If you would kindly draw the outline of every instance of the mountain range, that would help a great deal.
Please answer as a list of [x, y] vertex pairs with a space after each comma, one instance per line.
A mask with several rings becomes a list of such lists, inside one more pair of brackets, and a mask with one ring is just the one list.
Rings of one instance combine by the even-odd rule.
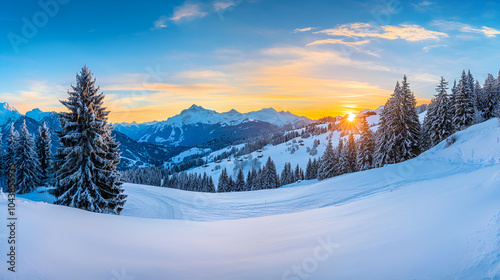
[[[294, 115], [289, 112], [278, 112], [272, 108], [246, 113], [240, 113], [235, 110], [223, 113], [218, 113], [212, 110], [208, 110], [200, 106], [194, 105], [179, 114], [162, 122], [136, 123], [123, 123], [115, 124], [114, 136], [121, 145], [122, 159], [119, 168], [124, 169], [136, 166], [142, 166], [146, 164], [159, 165], [173, 156], [193, 146], [209, 142], [219, 138], [223, 138], [230, 142], [236, 140], [272, 133], [284, 129], [289, 129], [314, 122], [306, 118]], [[59, 144], [56, 133], [60, 126], [57, 112], [45, 112], [36, 108], [23, 115], [6, 102], [0, 104], [0, 130], [3, 135], [9, 135], [10, 124], [14, 123], [15, 129], [20, 130], [23, 121], [26, 121], [28, 129], [31, 134], [36, 135], [38, 128], [45, 122], [52, 133], [53, 153]]]
[[[33, 135], [37, 135], [37, 130], [45, 122], [51, 133], [52, 147], [53, 155], [59, 145], [56, 132], [60, 127], [57, 112], [44, 112], [37, 108], [30, 111], [23, 115], [7, 103], [0, 103], [0, 131], [3, 136], [3, 144], [6, 145], [8, 135], [10, 134], [10, 127], [13, 122], [16, 130], [20, 131], [23, 122], [26, 121], [28, 131]], [[134, 140], [122, 133], [115, 131], [112, 133], [120, 144], [120, 149], [123, 156], [118, 169], [125, 169], [137, 166], [141, 166], [149, 164], [154, 165], [160, 165], [167, 159], [183, 151], [188, 147], [161, 146], [148, 143], [140, 143]]]
[[227, 112], [221, 113], [211, 110], [206, 109], [200, 106], [193, 105], [189, 108], [184, 110], [178, 115], [172, 117], [164, 121], [139, 124], [135, 123], [121, 123], [115, 124], [115, 129], [120, 132], [139, 142], [171, 146], [192, 146], [208, 142], [221, 137], [226, 137], [231, 140], [235, 140], [252, 137], [274, 132], [283, 129], [291, 129], [312, 123], [313, 121], [305, 117], [300, 117], [288, 112], [283, 111], [279, 112], [272, 108], [268, 108], [247, 113], [241, 113], [233, 109]]

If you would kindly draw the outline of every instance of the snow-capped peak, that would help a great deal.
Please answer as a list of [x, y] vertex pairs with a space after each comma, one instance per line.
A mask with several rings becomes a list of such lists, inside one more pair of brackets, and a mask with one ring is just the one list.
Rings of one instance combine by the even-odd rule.
[[237, 125], [246, 121], [250, 118], [251, 119], [270, 123], [279, 126], [290, 124], [295, 124], [299, 122], [311, 122], [310, 120], [304, 117], [299, 117], [288, 112], [278, 112], [273, 108], [267, 108], [257, 111], [246, 113], [241, 113], [233, 109], [227, 112], [219, 113], [213, 110], [206, 109], [197, 105], [193, 105], [189, 108], [184, 110], [178, 115], [172, 117], [160, 123], [163, 126], [167, 125], [179, 127], [184, 125], [201, 124]]
[[39, 122], [52, 113], [50, 112], [44, 112], [38, 108], [36, 108], [26, 113], [26, 116], [35, 120], [38, 122]]
[[21, 115], [15, 108], [6, 102], [0, 102], [0, 125], [2, 125], [10, 121], [14, 121], [18, 119]]
[[6, 102], [0, 102], [0, 107], [2, 111], [5, 110], [9, 111], [13, 111], [17, 112], [17, 110], [12, 106], [8, 103]]

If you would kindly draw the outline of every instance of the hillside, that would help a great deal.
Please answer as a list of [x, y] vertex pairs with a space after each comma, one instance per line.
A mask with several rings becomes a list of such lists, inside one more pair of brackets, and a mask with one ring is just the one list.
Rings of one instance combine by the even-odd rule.
[[[18, 230], [18, 246], [19, 265], [16, 279], [298, 279], [479, 279], [500, 277], [500, 210], [500, 170], [500, 129], [497, 118], [456, 133], [457, 141], [449, 147], [442, 143], [413, 160], [372, 170], [344, 175], [320, 182], [308, 181], [271, 190], [238, 193], [204, 194], [155, 187], [126, 184], [125, 189], [129, 197], [122, 216], [103, 215], [34, 201], [51, 199], [43, 194], [27, 194], [17, 205], [20, 226]], [[0, 204], [7, 208], [7, 200], [2, 196]], [[1, 242], [0, 250], [5, 251], [7, 243]], [[6, 211], [1, 211], [0, 217], [6, 220]], [[1, 269], [0, 276], [5, 277], [6, 269]], [[1, 231], [1, 238], [6, 238], [6, 231]]]

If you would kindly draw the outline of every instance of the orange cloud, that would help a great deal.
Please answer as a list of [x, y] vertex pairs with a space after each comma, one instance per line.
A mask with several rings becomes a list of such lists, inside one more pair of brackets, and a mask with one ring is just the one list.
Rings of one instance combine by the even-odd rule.
[[[271, 107], [316, 119], [326, 116], [343, 115], [349, 112], [356, 112], [366, 108], [375, 108], [384, 103], [391, 92], [365, 82], [335, 79], [323, 68], [335, 65], [356, 69], [375, 69], [384, 72], [388, 69], [366, 62], [357, 62], [331, 51], [322, 51], [293, 47], [277, 47], [260, 51], [261, 59], [226, 65], [213, 69], [184, 72], [172, 75], [172, 77], [191, 79], [187, 81], [181, 79], [183, 83], [119, 84], [106, 86], [104, 90], [113, 95], [110, 106], [113, 110], [109, 118], [115, 122], [164, 120], [195, 103], [220, 112], [227, 111], [233, 108], [241, 112], [246, 112]], [[119, 95], [128, 91], [134, 91], [141, 94]], [[135, 109], [130, 104], [140, 104], [148, 103]], [[199, 83], [207, 79], [213, 82]]]
[[378, 38], [390, 40], [401, 39], [412, 42], [416, 41], [431, 40], [438, 40], [449, 37], [446, 33], [428, 30], [418, 25], [413, 25], [403, 24], [396, 26], [387, 25], [378, 27], [367, 23], [352, 23], [350, 24], [344, 24], [332, 29], [328, 29], [315, 32], [316, 33], [323, 33], [332, 36], [357, 37], [366, 38]]

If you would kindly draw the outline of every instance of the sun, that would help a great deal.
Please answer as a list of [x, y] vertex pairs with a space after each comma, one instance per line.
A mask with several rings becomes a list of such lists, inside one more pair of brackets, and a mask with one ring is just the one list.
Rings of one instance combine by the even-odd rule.
[[355, 119], [356, 115], [352, 113], [349, 113], [348, 116], [348, 121], [353, 122]]

